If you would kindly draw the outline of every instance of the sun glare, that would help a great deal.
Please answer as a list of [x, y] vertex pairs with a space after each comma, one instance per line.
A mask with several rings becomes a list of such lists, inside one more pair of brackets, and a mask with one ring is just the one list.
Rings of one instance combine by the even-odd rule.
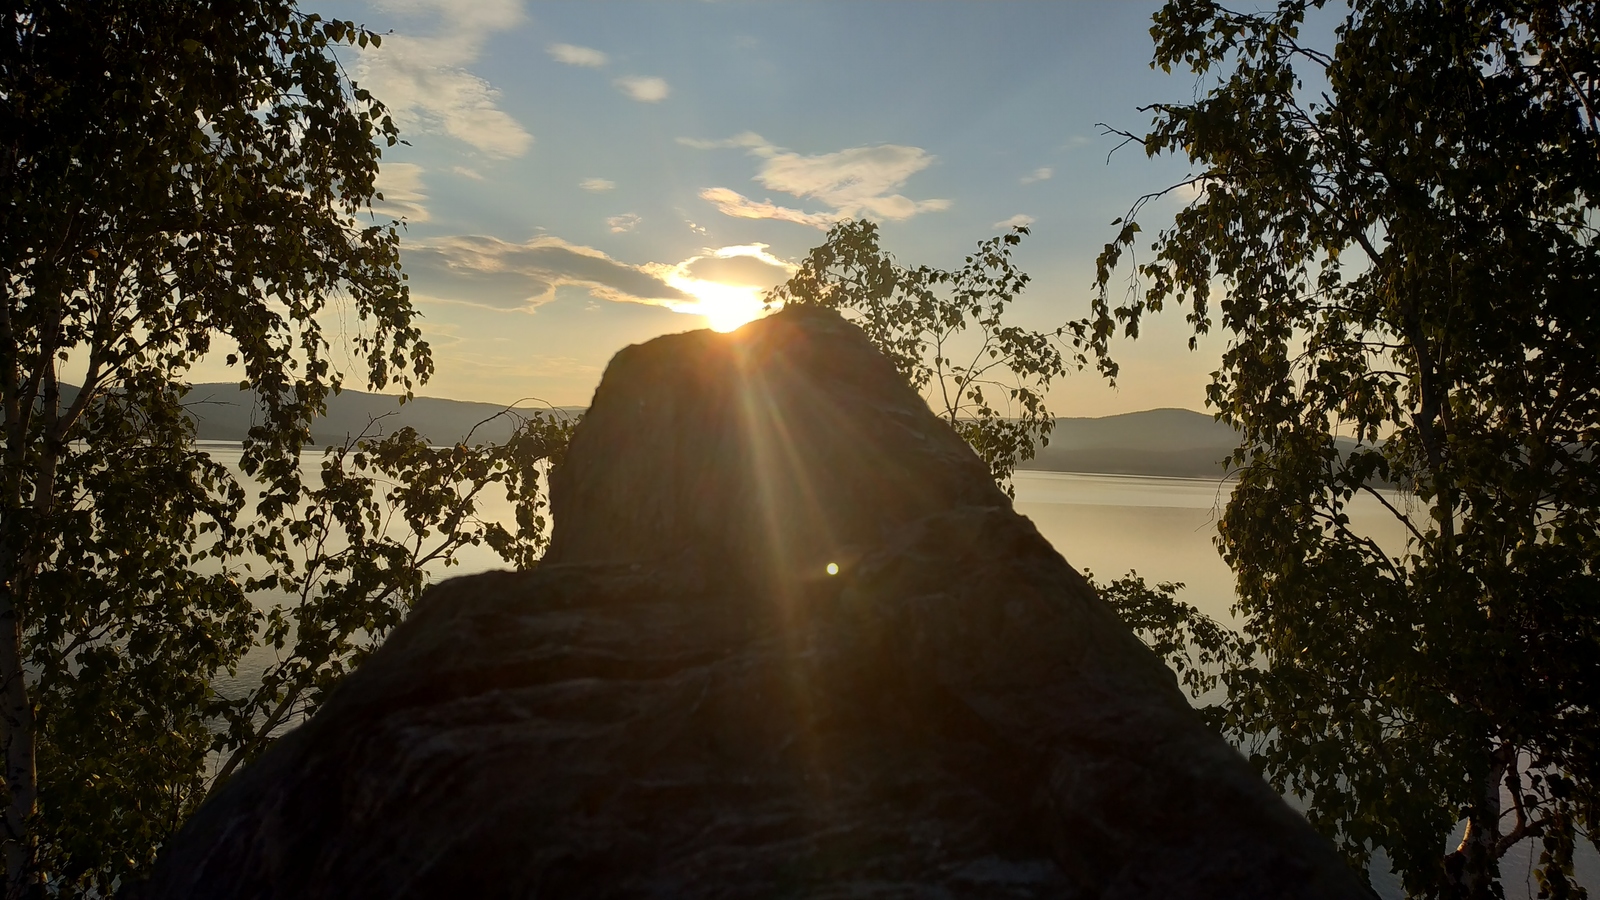
[[[672, 266], [656, 266], [652, 272], [674, 288], [694, 299], [690, 301], [674, 301], [667, 304], [674, 312], [703, 316], [711, 328], [720, 332], [728, 332], [764, 315], [768, 310], [763, 303], [763, 293], [767, 288], [794, 273], [796, 266], [767, 252], [767, 245], [758, 243], [712, 249]], [[752, 262], [756, 271], [752, 274], [748, 265], [742, 271], [725, 272], [728, 260]], [[699, 271], [699, 266], [712, 265], [713, 272]]]
[[696, 298], [697, 302], [678, 307], [676, 311], [704, 316], [712, 329], [721, 332], [731, 331], [763, 315], [764, 311], [761, 289], [746, 285], [731, 285], [684, 277], [670, 281], [672, 286]]

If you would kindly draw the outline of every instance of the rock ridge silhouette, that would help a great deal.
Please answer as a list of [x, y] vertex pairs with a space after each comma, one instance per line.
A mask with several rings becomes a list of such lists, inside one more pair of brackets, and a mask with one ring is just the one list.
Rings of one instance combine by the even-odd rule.
[[549, 555], [534, 571], [458, 577], [431, 588], [410, 616], [315, 715], [223, 786], [175, 838], [138, 896], [172, 898], [558, 897], [563, 898], [1367, 897], [1363, 881], [1189, 708], [1171, 675], [990, 481], [985, 467], [903, 382], [856, 328], [830, 312], [792, 308], [725, 335], [702, 331], [664, 337], [617, 353], [552, 485], [554, 532]]

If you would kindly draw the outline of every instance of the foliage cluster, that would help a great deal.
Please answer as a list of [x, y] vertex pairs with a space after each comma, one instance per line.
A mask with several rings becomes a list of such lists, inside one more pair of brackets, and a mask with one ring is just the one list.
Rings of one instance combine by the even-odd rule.
[[[768, 305], [807, 304], [834, 309], [859, 326], [942, 418], [970, 443], [1010, 493], [1009, 479], [1017, 464], [1033, 457], [1036, 446], [1046, 445], [1055, 421], [1045, 402], [1052, 381], [1067, 374], [1071, 363], [1084, 364], [1085, 333], [1066, 325], [1046, 333], [1024, 328], [1004, 318], [1030, 280], [1011, 260], [1012, 250], [1029, 231], [1024, 227], [984, 240], [957, 270], [901, 266], [879, 247], [877, 224], [865, 220], [843, 222], [832, 227], [825, 242], [812, 250], [789, 281], [768, 293]], [[1071, 340], [1077, 357], [1062, 354], [1065, 340]]]
[[[1085, 574], [1102, 600], [1112, 607], [1125, 624], [1153, 651], [1172, 667], [1182, 687], [1197, 700], [1212, 699], [1226, 675], [1248, 665], [1254, 657], [1256, 646], [1228, 626], [1204, 614], [1196, 607], [1178, 600], [1175, 594], [1186, 586], [1179, 582], [1161, 582], [1152, 586], [1133, 570], [1117, 580], [1101, 583], [1086, 569]], [[1222, 707], [1212, 704], [1202, 710], [1215, 724]]]
[[[1130, 573], [1101, 591], [1199, 694], [1227, 688], [1214, 718], [1358, 865], [1382, 848], [1414, 896], [1497, 896], [1499, 860], [1517, 840], [1540, 839], [1543, 896], [1582, 896], [1571, 880], [1573, 846], [1600, 826], [1600, 319], [1594, 301], [1600, 270], [1600, 8], [1590, 1], [1352, 0], [1326, 42], [1301, 38], [1327, 14], [1323, 0], [1284, 0], [1268, 11], [1238, 13], [1204, 0], [1171, 0], [1155, 18], [1156, 64], [1216, 79], [1190, 103], [1154, 105], [1151, 131], [1127, 139], [1193, 163], [1196, 196], [1157, 237], [1119, 299], [1112, 281], [1139, 241], [1143, 197], [1100, 256], [1092, 316], [1040, 333], [1006, 320], [1028, 280], [1010, 259], [1026, 228], [985, 241], [953, 271], [895, 264], [869, 222], [840, 223], [770, 302], [823, 304], [854, 320], [1005, 482], [1054, 425], [1045, 400], [1052, 382], [1092, 357], [1114, 379], [1111, 338], [1137, 335], [1144, 315], [1179, 306], [1198, 336], [1218, 327], [1229, 341], [1208, 400], [1240, 432], [1239, 479], [1219, 528], [1219, 548], [1238, 575], [1240, 636]], [[365, 383], [408, 393], [433, 370], [399, 268], [398, 229], [371, 216], [380, 148], [398, 139], [385, 108], [342, 73], [334, 49], [379, 40], [353, 24], [300, 13], [291, 0], [177, 4], [155, 0], [25, 0], [0, 22], [0, 435], [0, 721], [7, 895], [104, 893], [139, 870], [206, 791], [318, 702], [415, 600], [427, 569], [478, 543], [527, 566], [542, 546], [544, 467], [561, 453], [570, 425], [551, 416], [527, 420], [503, 447], [431, 447], [412, 431], [367, 435], [304, 465], [310, 424], [342, 382], [322, 323], [345, 313]], [[205, 355], [226, 355], [263, 403], [243, 452], [244, 483], [195, 448], [183, 392], [186, 373]], [[262, 644], [276, 656], [253, 691], [224, 698], [213, 685]], [[1389, 548], [1351, 524], [1356, 498], [1385, 507], [1408, 538]], [[502, 493], [516, 511], [515, 532], [479, 515], [487, 496]], [[1463, 820], [1458, 846], [1439, 849]]]
[[[371, 216], [380, 149], [398, 139], [385, 108], [346, 77], [333, 50], [380, 40], [351, 23], [300, 13], [291, 0], [179, 3], [154, 0], [26, 0], [0, 19], [0, 377], [4, 444], [0, 459], [0, 752], [4, 752], [6, 896], [104, 894], [139, 870], [205, 793], [217, 768], [224, 775], [257, 752], [276, 729], [312, 707], [414, 600], [428, 565], [448, 565], [460, 548], [480, 542], [525, 565], [542, 541], [542, 468], [564, 445], [567, 424], [546, 416], [527, 421], [504, 446], [431, 448], [413, 432], [368, 436], [329, 453], [311, 479], [301, 459], [313, 420], [345, 377], [334, 365], [323, 323], [338, 315], [350, 331], [341, 335], [368, 385], [409, 391], [433, 370], [399, 267], [397, 226]], [[226, 358], [262, 401], [242, 454], [245, 482], [197, 449], [184, 407], [185, 373], [206, 354]], [[213, 685], [263, 641], [274, 657], [261, 684], [245, 696], [219, 696]], [[477, 514], [486, 492], [504, 493], [521, 528], [515, 534]]]
[[[1286, 0], [1258, 13], [1187, 0], [1168, 3], [1155, 18], [1155, 64], [1212, 79], [1192, 103], [1154, 105], [1149, 133], [1123, 135], [1150, 153], [1188, 159], [1197, 195], [1156, 238], [1119, 300], [1112, 275], [1138, 242], [1140, 200], [1100, 258], [1092, 334], [1104, 372], [1117, 374], [1107, 344], [1118, 330], [1135, 337], [1144, 314], [1182, 307], [1197, 336], [1219, 326], [1229, 341], [1207, 397], [1220, 418], [1240, 428], [1239, 479], [1220, 524], [1219, 547], [1238, 577], [1238, 612], [1259, 656], [1224, 673], [1230, 693], [1220, 720], [1277, 788], [1303, 797], [1312, 821], [1360, 865], [1381, 847], [1413, 896], [1490, 897], [1500, 893], [1498, 861], [1518, 840], [1541, 839], [1540, 896], [1583, 896], [1571, 879], [1573, 846], [1600, 823], [1600, 389], [1600, 250], [1595, 241], [1600, 199], [1600, 13], [1592, 2], [1351, 2], [1323, 40], [1306, 21], [1329, 22], [1323, 1]], [[1386, 508], [1405, 535], [1404, 546], [1384, 546], [1351, 525], [1356, 498]]]

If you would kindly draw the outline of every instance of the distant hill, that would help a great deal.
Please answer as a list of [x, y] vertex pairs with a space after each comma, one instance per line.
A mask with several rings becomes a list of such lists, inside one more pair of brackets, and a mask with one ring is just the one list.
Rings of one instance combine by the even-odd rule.
[[[1047, 446], [1018, 468], [1030, 470], [1179, 477], [1221, 478], [1225, 473], [1220, 461], [1238, 445], [1235, 431], [1210, 416], [1190, 410], [1167, 408], [1096, 418], [1059, 418]], [[505, 408], [495, 404], [418, 396], [402, 405], [396, 396], [346, 390], [328, 401], [328, 415], [313, 425], [313, 444], [340, 444], [372, 427], [375, 436], [410, 426], [435, 445], [455, 444], [471, 433], [473, 443], [498, 442], [508, 438], [513, 424], [504, 418], [488, 421]], [[256, 396], [232, 383], [203, 383], [194, 385], [185, 400], [201, 441], [241, 441], [257, 417]], [[582, 407], [557, 408], [566, 415], [582, 414]], [[529, 414], [545, 408], [519, 407], [516, 412]], [[76, 389], [63, 385], [63, 393], [69, 401]]]
[[1040, 449], [1035, 458], [1019, 465], [1024, 469], [1090, 473], [1221, 478], [1226, 474], [1221, 461], [1238, 446], [1238, 435], [1230, 426], [1217, 422], [1209, 415], [1183, 409], [1165, 408], [1098, 418], [1058, 418], [1048, 445]]
[[[313, 442], [320, 445], [339, 444], [372, 428], [374, 435], [391, 433], [409, 425], [436, 446], [460, 443], [471, 432], [473, 444], [502, 441], [509, 436], [514, 423], [504, 418], [487, 421], [506, 408], [497, 404], [417, 397], [401, 404], [396, 396], [346, 390], [328, 399], [328, 414], [313, 425]], [[241, 441], [257, 417], [256, 396], [231, 383], [203, 383], [194, 385], [185, 399], [200, 440]], [[543, 408], [517, 408], [518, 413], [530, 414]], [[569, 415], [582, 409], [562, 409]]]

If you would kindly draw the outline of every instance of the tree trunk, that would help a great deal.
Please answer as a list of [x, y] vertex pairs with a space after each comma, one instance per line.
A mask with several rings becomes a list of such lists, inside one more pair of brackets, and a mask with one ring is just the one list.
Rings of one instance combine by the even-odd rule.
[[39, 528], [53, 510], [56, 468], [60, 443], [49, 431], [30, 503], [24, 496], [22, 471], [28, 465], [24, 447], [29, 437], [29, 422], [36, 413], [46, 413], [54, 425], [59, 395], [53, 368], [60, 326], [59, 314], [41, 349], [39, 374], [47, 384], [47, 410], [36, 407], [33, 377], [23, 381], [13, 326], [10, 296], [0, 298], [0, 350], [5, 351], [4, 417], [6, 448], [0, 509], [7, 520], [0, 524], [0, 752], [4, 753], [3, 772], [8, 801], [3, 816], [3, 849], [6, 900], [17, 900], [43, 894], [36, 864], [38, 795], [36, 710], [28, 687], [25, 665], [23, 610], [38, 566]]
[[0, 512], [6, 519], [0, 523], [0, 753], [4, 753], [3, 774], [7, 797], [0, 838], [6, 875], [5, 898], [18, 900], [28, 894], [34, 873], [32, 820], [37, 810], [35, 719], [23, 664], [23, 625], [19, 607], [28, 584], [19, 522], [24, 516], [21, 490], [27, 417], [32, 411], [32, 397], [23, 398], [16, 349], [12, 334], [9, 298], [0, 299], [0, 349], [5, 355], [4, 387], [5, 451]]
[[23, 585], [19, 554], [11, 546], [0, 548], [0, 744], [4, 749], [4, 775], [9, 798], [4, 816], [4, 854], [7, 900], [21, 900], [29, 894], [35, 881], [32, 824], [37, 805], [35, 717], [23, 667], [22, 624], [17, 605], [18, 591]]
[[1482, 793], [1470, 815], [1466, 831], [1456, 850], [1445, 857], [1446, 895], [1454, 900], [1494, 900], [1497, 896], [1494, 890], [1498, 868], [1498, 861], [1503, 852], [1499, 827], [1502, 809], [1501, 798], [1501, 785], [1514, 758], [1515, 749], [1507, 743], [1492, 751], [1490, 767], [1482, 783]]

